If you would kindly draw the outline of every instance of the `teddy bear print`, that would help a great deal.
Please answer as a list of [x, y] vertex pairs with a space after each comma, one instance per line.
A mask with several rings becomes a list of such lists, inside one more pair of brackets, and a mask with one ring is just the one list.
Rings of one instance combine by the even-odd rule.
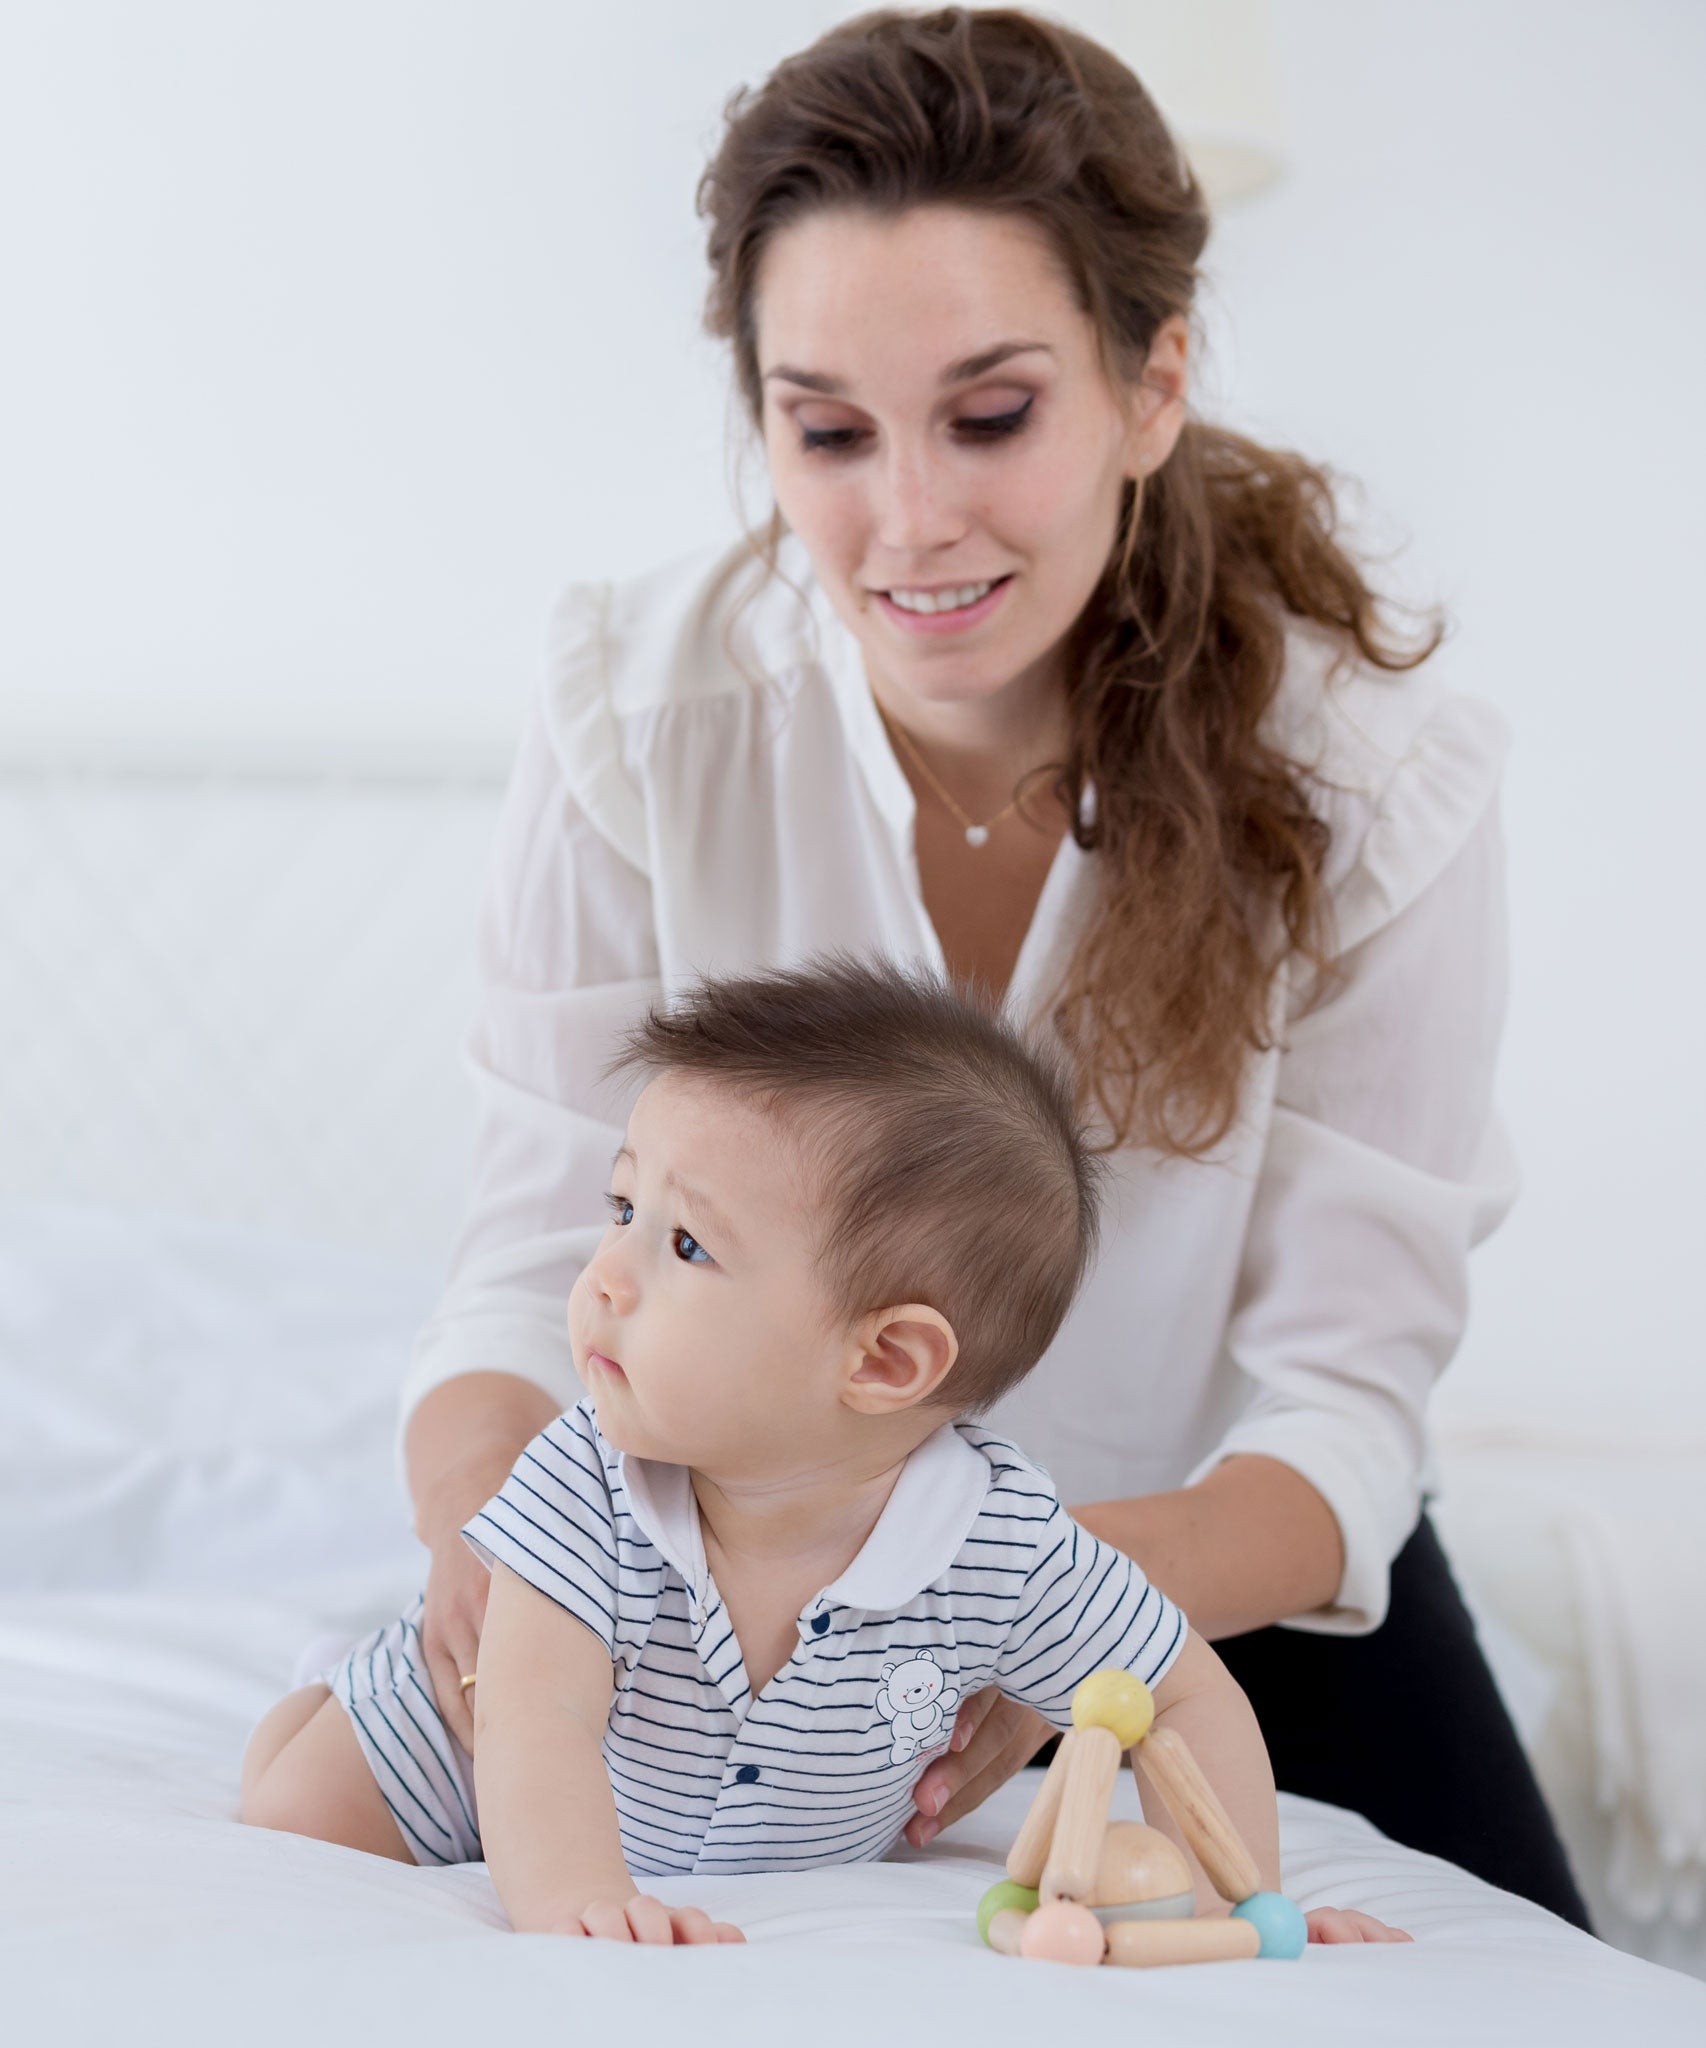
[[904, 1660], [883, 1665], [877, 1703], [878, 1715], [894, 1725], [890, 1762], [907, 1762], [942, 1744], [949, 1717], [959, 1698], [958, 1688], [951, 1686], [929, 1650]]

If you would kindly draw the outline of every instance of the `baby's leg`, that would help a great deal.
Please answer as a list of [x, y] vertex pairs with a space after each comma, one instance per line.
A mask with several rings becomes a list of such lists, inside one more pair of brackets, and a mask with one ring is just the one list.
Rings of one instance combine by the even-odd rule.
[[306, 1724], [330, 1693], [325, 1684], [311, 1683], [285, 1696], [259, 1722], [251, 1735], [241, 1766], [241, 1787], [243, 1799], [247, 1801], [253, 1787], [285, 1746]]
[[270, 1711], [256, 1729], [243, 1762], [241, 1818], [247, 1824], [305, 1835], [413, 1864], [415, 1860], [391, 1815], [344, 1710], [326, 1685], [315, 1683], [289, 1695]]

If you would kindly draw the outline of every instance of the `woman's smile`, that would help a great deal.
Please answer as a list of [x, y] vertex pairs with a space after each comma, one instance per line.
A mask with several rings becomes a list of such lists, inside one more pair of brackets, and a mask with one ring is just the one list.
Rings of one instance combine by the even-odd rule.
[[928, 635], [961, 632], [981, 622], [996, 610], [1014, 577], [1010, 574], [991, 581], [952, 586], [934, 593], [904, 589], [875, 592], [881, 612], [906, 633]]

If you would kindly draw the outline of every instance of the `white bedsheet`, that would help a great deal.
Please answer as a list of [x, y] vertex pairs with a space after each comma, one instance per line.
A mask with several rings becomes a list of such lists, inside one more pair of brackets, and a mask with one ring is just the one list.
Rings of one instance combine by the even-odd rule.
[[[1250, 2041], [1451, 2044], [1499, 2040], [1594, 2048], [1638, 2037], [1648, 2048], [1706, 2041], [1706, 1986], [1617, 1952], [1445, 1865], [1393, 1846], [1357, 1817], [1293, 1798], [1282, 1801], [1285, 1887], [1303, 1906], [1354, 1902], [1411, 1929], [1413, 1948], [1310, 1949], [1299, 1964], [1226, 1964], [1156, 1972], [1080, 1971], [1003, 1959], [977, 1945], [972, 1913], [1001, 1860], [1037, 1774], [1032, 1772], [928, 1850], [881, 1864], [787, 1876], [678, 1880], [667, 1889], [745, 1927], [745, 1950], [644, 1952], [510, 1934], [482, 1866], [422, 1871], [301, 1839], [247, 1829], [234, 1820], [239, 1757], [249, 1726], [284, 1687], [294, 1646], [339, 1604], [202, 1594], [47, 1594], [0, 1599], [0, 1970], [8, 2040], [260, 2048], [290, 2042], [457, 2048], [492, 2039], [760, 2044], [797, 2031], [815, 2047], [984, 2038], [1048, 2043], [1103, 2023], [1132, 2027], [1142, 2040], [1247, 2048]], [[383, 1612], [402, 1589], [374, 1585], [366, 1606]], [[1121, 1802], [1137, 1817], [1128, 1777]]]
[[1411, 1929], [1415, 1946], [1309, 1951], [1300, 1963], [1082, 1972], [1001, 1959], [977, 1944], [972, 1913], [1017, 1828], [1034, 1773], [922, 1853], [840, 1871], [671, 1883], [670, 1893], [738, 1921], [750, 1938], [742, 1949], [647, 1951], [510, 1934], [482, 1867], [419, 1871], [235, 1822], [238, 1761], [252, 1723], [285, 1688], [300, 1644], [332, 1624], [355, 1630], [396, 1611], [420, 1578], [391, 1467], [392, 1395], [409, 1329], [430, 1293], [431, 1275], [191, 1222], [15, 1207], [0, 1218], [0, 2041], [259, 2048], [286, 2042], [464, 2048], [515, 2037], [615, 2048], [656, 2040], [691, 2048], [802, 2037], [814, 2048], [992, 2040], [1046, 2045], [1113, 2023], [1139, 2043], [1237, 2044], [1544, 2042], [1553, 2048], [1706, 2043], [1706, 1986], [1622, 1954], [1439, 1862], [1393, 1846], [1357, 1817], [1293, 1798], [1281, 1801], [1285, 1884], [1301, 1904], [1355, 1903]]

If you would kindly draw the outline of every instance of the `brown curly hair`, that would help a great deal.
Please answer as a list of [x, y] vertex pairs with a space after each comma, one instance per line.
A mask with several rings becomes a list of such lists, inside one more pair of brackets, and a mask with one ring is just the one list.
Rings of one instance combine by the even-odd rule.
[[[1380, 670], [1413, 669], [1440, 645], [1443, 622], [1409, 649], [1387, 638], [1380, 600], [1339, 538], [1332, 473], [1300, 457], [1191, 418], [1159, 471], [1127, 483], [1111, 557], [1068, 642], [1068, 758], [1047, 768], [1081, 846], [1100, 855], [1101, 901], [1056, 993], [1055, 1019], [1115, 1146], [1135, 1141], [1188, 1157], [1212, 1151], [1235, 1122], [1248, 1054], [1273, 1045], [1272, 984], [1288, 953], [1299, 952], [1331, 986], [1330, 904], [1321, 878], [1330, 832], [1310, 800], [1308, 771], [1266, 740], [1262, 723], [1283, 677], [1288, 616], [1313, 622]], [[890, 216], [929, 203], [1002, 211], [1040, 225], [1067, 268], [1110, 379], [1138, 380], [1162, 322], [1191, 312], [1210, 220], [1203, 194], [1150, 96], [1129, 69], [1094, 40], [1021, 10], [951, 7], [918, 14], [883, 8], [845, 21], [726, 104], [724, 136], [697, 189], [712, 275], [704, 316], [709, 333], [732, 344], [738, 392], [762, 432], [763, 396], [756, 344], [755, 286], [768, 238], [810, 213], [849, 206]], [[778, 512], [759, 551], [773, 572], [782, 529]], [[1094, 788], [1094, 818], [1078, 821], [1078, 795]]]

